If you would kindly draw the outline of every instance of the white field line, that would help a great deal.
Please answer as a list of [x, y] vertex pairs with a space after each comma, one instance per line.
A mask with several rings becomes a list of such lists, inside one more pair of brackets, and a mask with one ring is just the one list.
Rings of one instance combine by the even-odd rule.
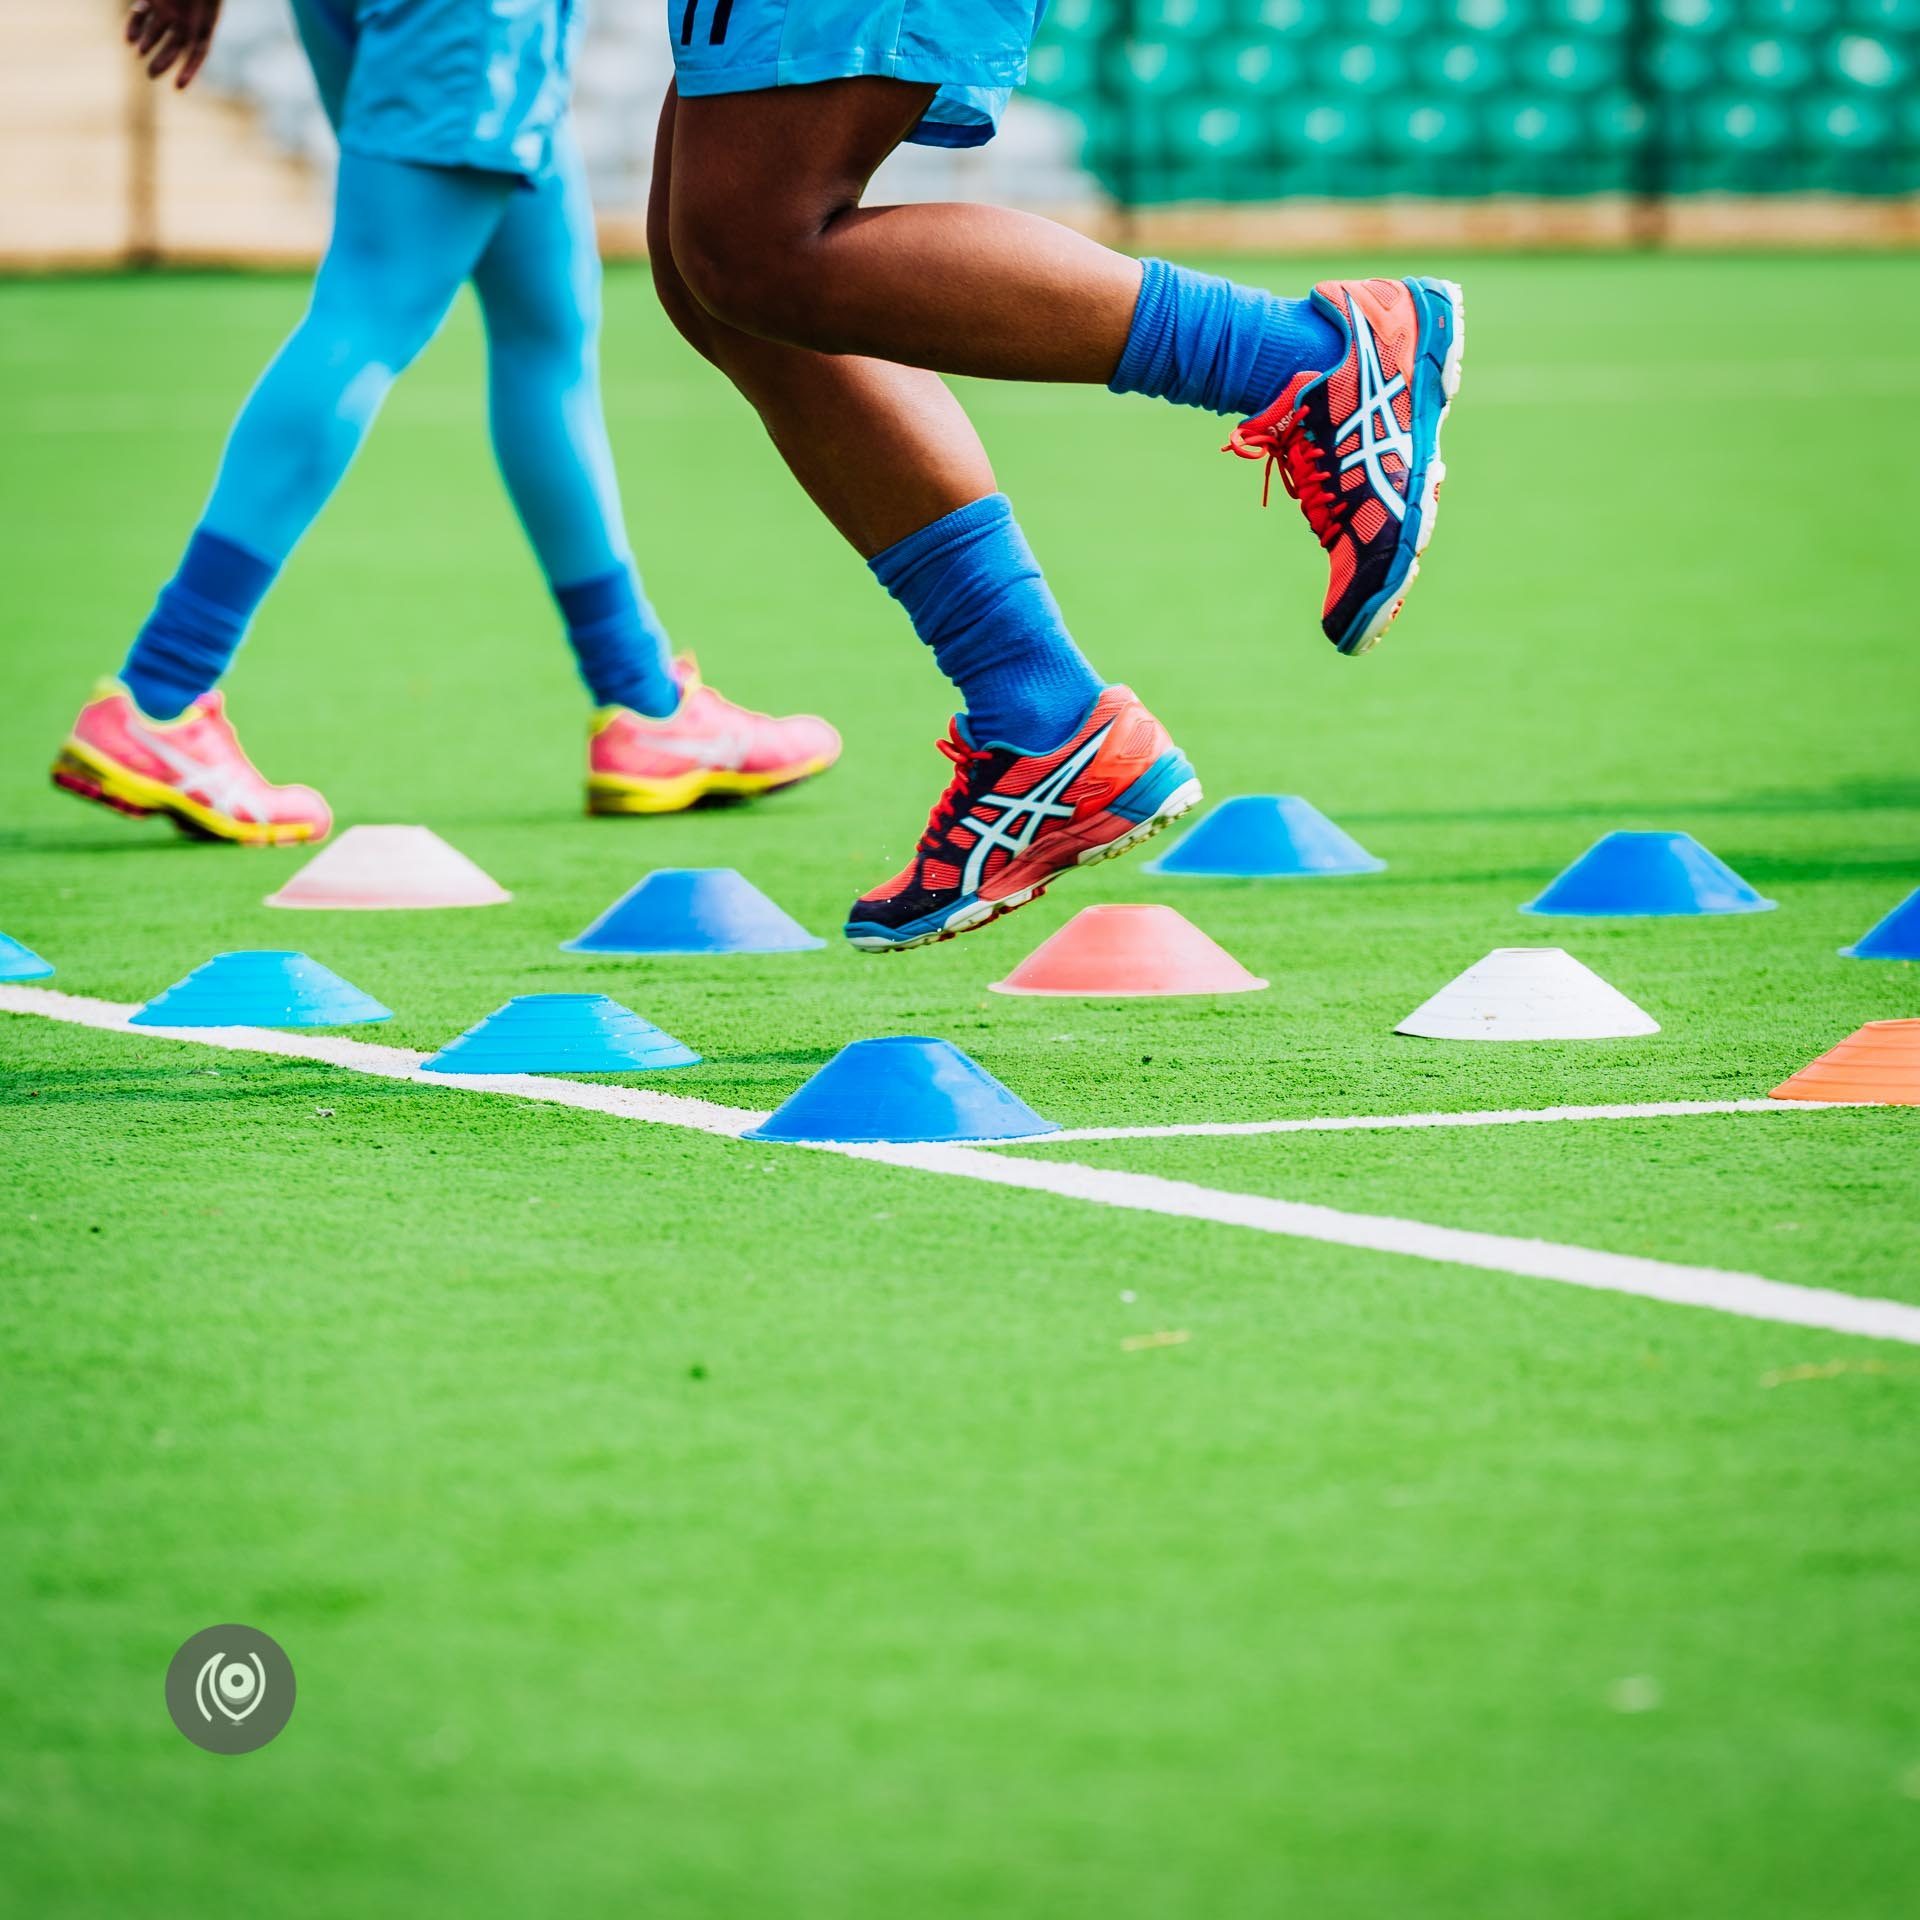
[[180, 1028], [129, 1025], [129, 1018], [139, 1008], [50, 990], [0, 985], [0, 1011], [41, 1015], [68, 1024], [202, 1044], [223, 1050], [310, 1060], [379, 1077], [442, 1088], [499, 1094], [733, 1137], [765, 1118], [766, 1114], [653, 1090], [594, 1084], [533, 1075], [447, 1075], [420, 1071], [425, 1053], [346, 1038], [248, 1027]]
[[[968, 1147], [850, 1145], [815, 1148], [844, 1157], [1176, 1218], [1185, 1218], [1699, 1307], [1744, 1317], [1920, 1345], [1920, 1307], [1709, 1268], [1680, 1265], [1544, 1241], [1483, 1233], [1226, 1191], [1150, 1175], [1008, 1156]], [[242, 1027], [170, 1029], [128, 1026], [132, 1007], [41, 989], [0, 985], [0, 1011], [37, 1015], [92, 1028], [192, 1042], [225, 1050], [312, 1060], [390, 1079], [537, 1100], [734, 1138], [763, 1115], [682, 1096], [529, 1076], [444, 1076], [421, 1073], [418, 1053], [355, 1040]]]
[[1065, 1129], [1038, 1144], [1186, 1137], [1223, 1137], [1294, 1133], [1498, 1126], [1518, 1124], [1721, 1114], [1796, 1112], [1851, 1103], [1778, 1101], [1765, 1097], [1722, 1101], [1683, 1101], [1394, 1115], [1295, 1118], [1245, 1122], [1181, 1123], [1153, 1126]]
[[1157, 1176], [982, 1153], [970, 1148], [865, 1146], [830, 1149], [849, 1156], [1061, 1195], [1110, 1206], [1251, 1228], [1255, 1230], [1705, 1308], [1745, 1317], [1920, 1344], [1920, 1306], [1771, 1281], [1758, 1276], [1381, 1216], [1348, 1213], [1325, 1206], [1233, 1193]]

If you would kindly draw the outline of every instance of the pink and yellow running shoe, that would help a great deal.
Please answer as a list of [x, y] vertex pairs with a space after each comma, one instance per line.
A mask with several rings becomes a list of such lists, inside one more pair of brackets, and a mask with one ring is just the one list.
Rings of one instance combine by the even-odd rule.
[[143, 713], [119, 681], [103, 680], [79, 715], [52, 768], [53, 783], [64, 790], [132, 816], [168, 815], [183, 832], [252, 846], [318, 842], [329, 833], [333, 819], [325, 799], [309, 786], [267, 783], [241, 747], [218, 690], [204, 694], [175, 719], [160, 721]]
[[1324, 371], [1299, 373], [1268, 408], [1232, 432], [1227, 450], [1279, 467], [1283, 483], [1328, 554], [1330, 575], [1322, 613], [1323, 631], [1341, 653], [1361, 654], [1377, 643], [1400, 609], [1434, 529], [1445, 466], [1439, 451], [1441, 430], [1461, 379], [1464, 305], [1460, 288], [1449, 280], [1417, 279], [1325, 282], [1313, 289], [1313, 305], [1344, 334], [1348, 348], [1338, 364]]
[[1201, 800], [1201, 783], [1162, 725], [1125, 686], [1106, 688], [1072, 738], [1047, 753], [1030, 753], [1009, 745], [974, 743], [957, 717], [938, 749], [955, 766], [952, 780], [936, 805], [906, 868], [853, 903], [843, 932], [853, 946], [871, 952], [896, 951], [950, 938], [1032, 901], [1061, 873], [1118, 855], [1152, 836]]
[[776, 718], [736, 705], [702, 682], [692, 655], [683, 655], [673, 663], [683, 696], [675, 714], [663, 719], [650, 718], [623, 707], [599, 708], [591, 722], [586, 811], [598, 815], [667, 813], [682, 810], [710, 797], [750, 797], [792, 785], [832, 766], [841, 753], [840, 735], [826, 720], [810, 715]]

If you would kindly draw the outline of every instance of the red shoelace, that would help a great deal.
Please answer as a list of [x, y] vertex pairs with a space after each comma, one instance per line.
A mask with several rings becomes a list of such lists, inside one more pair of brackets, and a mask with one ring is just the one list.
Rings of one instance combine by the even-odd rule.
[[1285, 492], [1299, 503], [1310, 526], [1323, 547], [1330, 547], [1340, 531], [1335, 515], [1337, 498], [1327, 467], [1325, 453], [1306, 428], [1304, 415], [1297, 407], [1266, 423], [1249, 422], [1233, 429], [1223, 450], [1247, 459], [1265, 459], [1262, 502], [1268, 505], [1272, 473], [1278, 467]]
[[938, 751], [955, 765], [956, 772], [935, 806], [918, 844], [918, 851], [927, 852], [937, 849], [946, 831], [956, 822], [963, 801], [968, 797], [969, 787], [968, 773], [972, 764], [990, 757], [987, 750], [969, 746], [956, 732], [935, 741]]

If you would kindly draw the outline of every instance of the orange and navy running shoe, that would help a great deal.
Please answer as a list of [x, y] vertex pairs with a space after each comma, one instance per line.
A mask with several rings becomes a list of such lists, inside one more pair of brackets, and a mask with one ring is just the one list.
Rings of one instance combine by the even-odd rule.
[[589, 814], [655, 814], [679, 811], [710, 797], [750, 797], [788, 786], [832, 767], [841, 752], [840, 735], [826, 720], [810, 715], [776, 718], [738, 706], [703, 683], [692, 655], [681, 656], [673, 665], [683, 698], [674, 715], [654, 719], [620, 706], [597, 710], [590, 725], [587, 806]]
[[1312, 291], [1316, 308], [1342, 331], [1349, 345], [1344, 358], [1330, 370], [1297, 374], [1274, 404], [1232, 432], [1227, 450], [1266, 461], [1269, 480], [1275, 466], [1330, 558], [1330, 580], [1322, 614], [1323, 631], [1342, 654], [1362, 654], [1378, 641], [1399, 611], [1433, 530], [1445, 467], [1439, 452], [1440, 431], [1461, 379], [1464, 297], [1450, 280], [1421, 279], [1324, 282]]
[[1125, 686], [1107, 687], [1069, 741], [1039, 755], [1005, 744], [976, 745], [957, 716], [939, 748], [956, 769], [905, 869], [855, 902], [843, 931], [853, 946], [870, 951], [895, 951], [945, 939], [979, 926], [1036, 898], [1060, 872], [1113, 857], [1147, 839], [1201, 800], [1201, 783], [1166, 731]]
[[317, 842], [329, 833], [333, 821], [326, 801], [312, 787], [267, 783], [242, 749], [218, 691], [206, 692], [175, 719], [161, 721], [145, 715], [119, 681], [102, 681], [80, 714], [52, 769], [52, 780], [61, 789], [135, 817], [163, 814], [190, 835], [242, 844], [271, 845]]

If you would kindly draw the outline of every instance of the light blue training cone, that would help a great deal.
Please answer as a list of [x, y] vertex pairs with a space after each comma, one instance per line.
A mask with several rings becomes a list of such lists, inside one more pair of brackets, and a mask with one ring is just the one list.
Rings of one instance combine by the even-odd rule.
[[1306, 877], [1379, 872], [1386, 866], [1302, 796], [1256, 796], [1231, 797], [1213, 810], [1144, 871], [1179, 876], [1248, 877]]
[[1667, 917], [1760, 912], [1773, 909], [1778, 903], [1763, 896], [1689, 833], [1618, 830], [1605, 835], [1520, 911], [1534, 915], [1631, 917]]
[[131, 1015], [129, 1024], [168, 1027], [237, 1026], [288, 1027], [326, 1027], [378, 1022], [393, 1017], [389, 1008], [302, 953], [287, 951], [243, 951], [217, 955]]
[[590, 994], [540, 994], [517, 996], [458, 1037], [423, 1064], [425, 1070], [451, 1074], [495, 1074], [616, 1073], [659, 1070], [700, 1064], [700, 1056], [670, 1035], [605, 995]]
[[950, 1042], [924, 1037], [866, 1039], [846, 1046], [745, 1139], [797, 1143], [959, 1143], [1023, 1138], [1060, 1131]]
[[563, 951], [642, 955], [764, 953], [815, 950], [825, 945], [734, 869], [659, 869], [649, 874], [577, 936], [562, 943]]
[[22, 943], [0, 932], [0, 982], [21, 981], [51, 976], [55, 971], [54, 966]]
[[1842, 956], [1866, 959], [1920, 961], [1920, 888], [1916, 888], [1856, 942], [1839, 950]]

